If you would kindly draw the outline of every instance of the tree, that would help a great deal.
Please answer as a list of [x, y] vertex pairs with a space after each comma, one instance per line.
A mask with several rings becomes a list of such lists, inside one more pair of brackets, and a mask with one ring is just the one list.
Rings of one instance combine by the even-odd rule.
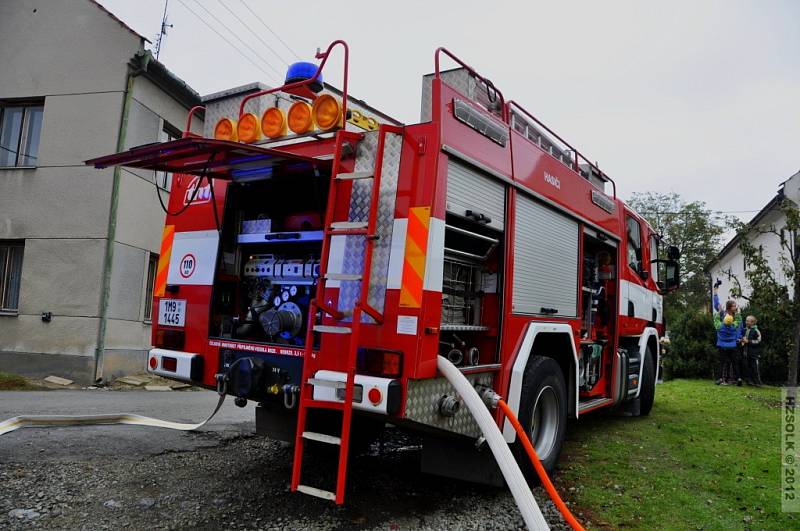
[[[784, 198], [780, 207], [785, 216], [786, 224], [781, 231], [773, 225], [759, 225], [741, 224], [739, 228], [739, 247], [747, 264], [745, 277], [750, 287], [750, 296], [744, 297], [740, 279], [729, 273], [734, 283], [733, 295], [748, 299], [748, 311], [759, 316], [760, 321], [768, 320], [764, 324], [770, 323], [769, 330], [774, 337], [770, 341], [766, 362], [774, 362], [779, 364], [783, 376], [783, 367], [788, 366], [787, 382], [790, 387], [796, 387], [798, 380], [798, 366], [800, 362], [800, 208], [788, 198]], [[769, 265], [767, 257], [751, 242], [750, 237], [754, 235], [769, 235], [777, 239], [780, 245], [779, 265], [786, 280], [785, 284], [778, 281], [775, 270]]]
[[718, 215], [709, 210], [703, 201], [686, 202], [678, 193], [643, 192], [634, 194], [629, 201], [630, 205], [651, 224], [662, 237], [666, 244], [678, 247], [681, 252], [680, 260], [682, 283], [681, 288], [665, 298], [665, 313], [670, 320], [678, 318], [683, 312], [690, 311], [695, 312], [706, 305], [710, 299], [705, 267], [716, 255], [723, 243], [723, 237], [728, 227], [733, 227], [731, 218]]

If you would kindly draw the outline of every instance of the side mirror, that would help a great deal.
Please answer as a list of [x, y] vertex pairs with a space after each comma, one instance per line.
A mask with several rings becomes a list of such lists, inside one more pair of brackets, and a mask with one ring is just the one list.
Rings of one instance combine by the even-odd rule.
[[658, 259], [651, 262], [658, 264], [659, 278], [658, 286], [660, 294], [667, 294], [679, 288], [680, 284], [680, 266], [678, 260], [668, 259]]
[[681, 254], [679, 248], [675, 246], [668, 246], [667, 249], [667, 258], [670, 260], [675, 261], [679, 260]]

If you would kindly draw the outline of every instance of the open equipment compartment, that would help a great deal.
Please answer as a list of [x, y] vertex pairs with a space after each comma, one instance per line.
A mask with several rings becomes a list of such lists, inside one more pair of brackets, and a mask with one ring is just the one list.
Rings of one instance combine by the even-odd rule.
[[499, 274], [502, 252], [498, 251], [503, 237], [502, 232], [476, 220], [448, 213], [446, 217], [445, 231], [441, 320], [440, 353], [458, 366], [475, 366], [496, 363], [496, 339], [499, 314]]
[[323, 236], [323, 224], [330, 178], [328, 172], [307, 171], [300, 173], [272, 173], [257, 179], [230, 183], [220, 242], [220, 252], [211, 311], [209, 336], [240, 341], [300, 347], [305, 344], [309, 307], [318, 280]]

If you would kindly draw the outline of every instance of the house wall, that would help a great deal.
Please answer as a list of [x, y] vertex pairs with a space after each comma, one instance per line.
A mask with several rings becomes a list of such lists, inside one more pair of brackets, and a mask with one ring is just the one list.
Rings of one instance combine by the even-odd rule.
[[[725, 254], [720, 256], [718, 260], [710, 269], [713, 284], [718, 278], [722, 283], [719, 288], [718, 292], [721, 304], [730, 299], [735, 299], [740, 306], [746, 303], [746, 299], [734, 297], [732, 293], [736, 285], [736, 279], [740, 283], [744, 297], [750, 296], [751, 288], [745, 276], [745, 264], [744, 257], [739, 248], [735, 246]], [[754, 247], [761, 248], [764, 257], [780, 283], [788, 286], [788, 281], [781, 266], [780, 257], [784, 252], [781, 247], [779, 236], [770, 233], [762, 234], [752, 231], [748, 237]], [[764, 228], [773, 227], [778, 231], [786, 225], [785, 215], [779, 210], [772, 210], [759, 221], [758, 225]]]
[[[25, 240], [19, 312], [0, 316], [0, 369], [33, 376], [57, 374], [88, 382], [93, 376], [114, 169], [98, 170], [85, 166], [82, 161], [116, 151], [130, 59], [143, 47], [142, 39], [90, 0], [2, 0], [0, 8], [0, 99], [35, 98], [45, 101], [38, 164], [35, 168], [0, 168], [0, 239]], [[105, 376], [143, 370], [146, 350], [150, 347], [150, 325], [142, 319], [148, 255], [159, 250], [164, 215], [156, 199], [152, 173], [121, 171], [120, 191], [103, 368]], [[158, 141], [165, 120], [182, 130], [188, 109], [141, 74], [134, 79], [125, 147]], [[42, 322], [41, 312], [53, 312], [52, 322]], [[197, 131], [202, 130], [202, 121], [197, 122]]]

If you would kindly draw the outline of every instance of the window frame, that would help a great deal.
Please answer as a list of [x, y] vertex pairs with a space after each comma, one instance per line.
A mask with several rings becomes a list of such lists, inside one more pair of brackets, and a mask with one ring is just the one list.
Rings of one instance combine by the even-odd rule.
[[[16, 139], [15, 150], [11, 150], [8, 148], [1, 149], [11, 151], [14, 155], [14, 163], [9, 165], [4, 165], [0, 164], [0, 169], [38, 168], [39, 150], [41, 143], [41, 133], [43, 124], [44, 100], [35, 100], [17, 101], [11, 100], [4, 103], [0, 104], [0, 136], [2, 136], [2, 127], [4, 122], [7, 109], [16, 108], [22, 109], [22, 118], [18, 138]], [[38, 137], [38, 141], [35, 155], [21, 153], [22, 146], [26, 145], [30, 136], [30, 122], [33, 109], [40, 109], [42, 114], [42, 118], [39, 124]], [[29, 159], [31, 158], [36, 159], [36, 164], [22, 164], [22, 159]]]
[[659, 258], [660, 238], [654, 233], [650, 233], [649, 237], [650, 241], [649, 250], [650, 254], [649, 258], [650, 262], [650, 276], [657, 285], [660, 277], [659, 272], [658, 262], [653, 262]]
[[[637, 219], [631, 214], [626, 212], [625, 216], [626, 236], [626, 264], [640, 276], [640, 267], [642, 263], [642, 259], [643, 255], [642, 250], [642, 230], [641, 225]], [[637, 259], [635, 264], [631, 264], [630, 259], [630, 250], [633, 243], [634, 243], [631, 232], [631, 222], [635, 225], [637, 233], [638, 245], [633, 246]]]
[[150, 251], [146, 256], [145, 264], [144, 285], [143, 291], [144, 295], [142, 302], [142, 321], [147, 324], [152, 323], [153, 313], [153, 299], [155, 291], [155, 283], [158, 269], [159, 255]]
[[[182, 134], [180, 130], [165, 120], [162, 120], [162, 126], [159, 132], [159, 142], [168, 142], [182, 138]], [[157, 187], [166, 192], [171, 192], [172, 177], [173, 173], [164, 171], [156, 171], [154, 177]]]
[[[22, 277], [24, 254], [24, 240], [0, 240], [0, 247], [5, 251], [0, 262], [0, 315], [18, 315], [20, 295], [22, 286]], [[11, 249], [19, 249], [20, 256], [19, 261], [19, 270], [17, 273], [19, 280], [16, 296], [15, 306], [7, 305], [11, 279], [11, 271], [13, 266]]]

